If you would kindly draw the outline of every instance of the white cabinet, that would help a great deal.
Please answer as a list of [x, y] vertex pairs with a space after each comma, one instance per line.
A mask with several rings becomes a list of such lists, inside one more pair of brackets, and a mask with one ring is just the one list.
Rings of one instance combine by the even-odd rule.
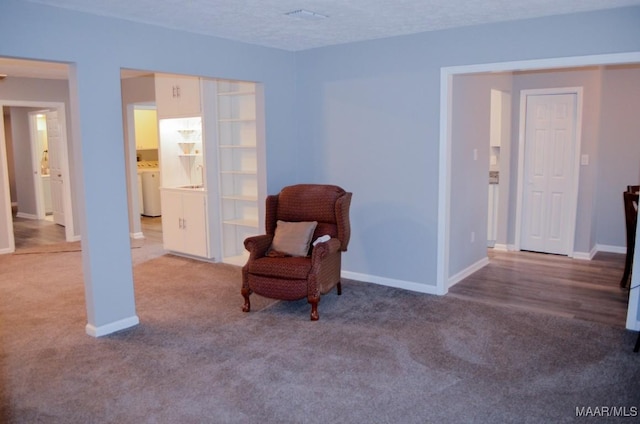
[[167, 74], [155, 74], [155, 88], [157, 112], [159, 117], [177, 117], [196, 116], [201, 114], [201, 94], [200, 79], [196, 77]]
[[209, 242], [207, 220], [207, 206], [206, 193], [200, 190], [162, 189], [162, 225], [164, 248], [174, 252], [206, 258], [210, 258]]
[[222, 258], [224, 262], [242, 265], [246, 264], [247, 253], [244, 247], [244, 239], [260, 233], [259, 181], [258, 172], [258, 136], [256, 114], [256, 84], [250, 82], [228, 81], [217, 81], [217, 114], [220, 199], [222, 228]]

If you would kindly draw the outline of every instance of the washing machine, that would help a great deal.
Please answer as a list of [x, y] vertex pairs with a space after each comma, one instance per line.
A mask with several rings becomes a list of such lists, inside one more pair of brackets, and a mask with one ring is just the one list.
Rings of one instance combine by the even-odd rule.
[[140, 177], [142, 198], [142, 215], [152, 217], [157, 217], [161, 216], [160, 183], [160, 173], [157, 167], [157, 162], [151, 162], [147, 163], [139, 163], [138, 168], [138, 173]]

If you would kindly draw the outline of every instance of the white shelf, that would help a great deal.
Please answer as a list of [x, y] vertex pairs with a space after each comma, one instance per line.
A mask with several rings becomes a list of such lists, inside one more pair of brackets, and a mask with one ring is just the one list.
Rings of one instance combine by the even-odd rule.
[[243, 144], [245, 145], [239, 144], [236, 145], [232, 144], [225, 144], [218, 146], [222, 149], [256, 149], [257, 145]]
[[246, 171], [238, 170], [228, 171], [222, 170], [224, 171], [220, 171], [220, 174], [233, 175], [242, 175], [253, 176], [257, 174], [256, 171], [250, 170], [252, 171]]
[[258, 228], [259, 224], [257, 220], [249, 219], [234, 219], [232, 220], [227, 220], [223, 221], [224, 224], [229, 225], [241, 226], [245, 227]]
[[257, 199], [258, 200], [256, 196], [238, 195], [223, 195], [222, 198], [224, 200], [240, 201], [257, 202]]
[[230, 91], [218, 92], [218, 96], [227, 96], [248, 95], [255, 95], [255, 90], [237, 90], [233, 91]]
[[234, 123], [239, 122], [237, 123], [248, 122], [254, 122], [255, 120], [255, 118], [222, 118], [218, 120], [221, 123]]

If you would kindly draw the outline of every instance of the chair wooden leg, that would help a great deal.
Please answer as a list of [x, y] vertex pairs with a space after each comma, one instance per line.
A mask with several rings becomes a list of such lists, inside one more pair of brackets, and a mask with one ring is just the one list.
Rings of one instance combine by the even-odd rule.
[[337, 294], [340, 295], [342, 294], [342, 290], [341, 281], [338, 281], [337, 286]]
[[244, 312], [250, 312], [250, 299], [249, 297], [251, 293], [251, 290], [247, 288], [242, 288], [241, 291], [242, 295], [244, 298], [244, 304], [242, 308], [243, 313]]
[[318, 306], [319, 299], [311, 301], [308, 302], [311, 304], [311, 309], [310, 320], [312, 321], [316, 321], [319, 319]]
[[627, 252], [626, 258], [625, 261], [625, 266], [623, 276], [620, 282], [620, 287], [625, 288], [627, 287], [632, 265], [633, 257], [633, 252]]

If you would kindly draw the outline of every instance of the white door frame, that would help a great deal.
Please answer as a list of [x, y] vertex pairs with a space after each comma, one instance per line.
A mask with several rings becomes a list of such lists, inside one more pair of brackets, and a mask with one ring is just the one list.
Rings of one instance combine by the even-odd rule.
[[[3, 195], [0, 201], [0, 207], [4, 208], [4, 212], [0, 211], [0, 216], [4, 215], [7, 217], [3, 220], [0, 220], [0, 229], [0, 234], [6, 234], [6, 243], [0, 242], [0, 246], [7, 246], [0, 249], [0, 254], [10, 253], [15, 251], [15, 241], [13, 231], [13, 225], [12, 208], [10, 194], [10, 185], [8, 171], [7, 153], [5, 136], [4, 115], [0, 121], [0, 184], [2, 184], [0, 191]], [[4, 113], [1, 105], [0, 107], [0, 113]]]
[[[453, 79], [455, 75], [523, 70], [555, 69], [582, 66], [591, 66], [640, 63], [640, 51], [600, 55], [555, 58], [546, 58], [521, 61], [466, 65], [441, 68], [440, 87], [440, 121], [438, 211], [436, 288], [435, 294], [445, 295], [448, 291], [450, 278], [449, 271], [451, 220], [450, 214], [451, 196], [452, 121], [453, 85]], [[637, 317], [640, 306], [640, 290], [631, 290], [626, 325], [627, 329], [640, 330], [640, 322]], [[636, 240], [636, 256], [640, 257], [640, 236]], [[640, 225], [637, 232], [640, 233]]]
[[[65, 237], [66, 241], [75, 241], [73, 221], [72, 199], [70, 185], [70, 171], [68, 157], [67, 123], [66, 118], [65, 103], [61, 102], [33, 101], [24, 101], [18, 100], [0, 99], [0, 110], [4, 107], [27, 107], [45, 109], [53, 109], [57, 110], [59, 119], [61, 123], [61, 132], [62, 144], [67, 147], [60, 152], [60, 157], [61, 163], [67, 174], [63, 181], [63, 198], [65, 214]], [[6, 149], [0, 149], [0, 163], [6, 164], [8, 159], [6, 155]], [[10, 233], [10, 241], [11, 251], [15, 251], [15, 242], [13, 236], [13, 231], [11, 229]], [[12, 229], [12, 217], [10, 213], [6, 224], [7, 228]], [[4, 131], [0, 135], [0, 142], [3, 146], [6, 143]], [[8, 190], [8, 179], [6, 189]]]
[[575, 247], [575, 231], [579, 184], [581, 145], [581, 137], [583, 102], [583, 87], [565, 87], [561, 88], [535, 89], [520, 90], [519, 134], [517, 187], [516, 210], [515, 233], [514, 246], [515, 250], [521, 250], [521, 236], [522, 216], [524, 212], [522, 208], [525, 184], [524, 179], [525, 149], [526, 109], [528, 96], [563, 94], [576, 94], [575, 126], [574, 131], [573, 152], [574, 156], [573, 163], [573, 173], [568, 207], [570, 211], [568, 224], [569, 230], [567, 236], [570, 241], [569, 257], [574, 257]]
[[32, 166], [34, 189], [36, 204], [36, 217], [40, 220], [45, 219], [46, 214], [42, 180], [41, 176], [39, 152], [40, 152], [38, 140], [37, 121], [37, 115], [48, 111], [48, 109], [42, 109], [42, 110], [30, 112], [28, 113], [29, 119], [30, 141], [32, 160]]
[[140, 212], [141, 207], [138, 183], [136, 150], [135, 129], [135, 109], [139, 107], [143, 107], [149, 103], [130, 103], [126, 105], [127, 135], [125, 147], [125, 164], [127, 165], [128, 205], [130, 236], [133, 239], [144, 239], [141, 223]]

